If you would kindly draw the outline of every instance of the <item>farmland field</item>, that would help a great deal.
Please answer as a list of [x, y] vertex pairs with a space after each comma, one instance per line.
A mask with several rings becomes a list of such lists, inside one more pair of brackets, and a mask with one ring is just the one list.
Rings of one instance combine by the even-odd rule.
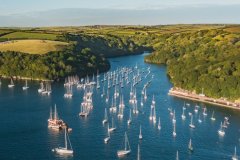
[[0, 51], [13, 51], [26, 53], [35, 54], [43, 54], [47, 53], [51, 51], [58, 51], [62, 50], [67, 47], [68, 43], [64, 42], [57, 41], [41, 40], [15, 40], [13, 41], [9, 41], [0, 43]]
[[0, 39], [7, 39], [11, 40], [16, 39], [40, 39], [51, 40], [55, 40], [57, 39], [57, 35], [55, 34], [39, 33], [24, 32], [20, 32], [20, 31], [18, 32], [14, 32], [9, 34], [3, 35], [5, 36], [0, 37]]

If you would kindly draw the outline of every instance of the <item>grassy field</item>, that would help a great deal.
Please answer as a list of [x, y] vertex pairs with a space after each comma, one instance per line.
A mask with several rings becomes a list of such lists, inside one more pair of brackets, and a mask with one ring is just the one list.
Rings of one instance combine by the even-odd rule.
[[16, 32], [12, 33], [5, 35], [1, 37], [0, 38], [5, 39], [13, 40], [16, 39], [38, 39], [51, 40], [55, 40], [57, 39], [57, 35], [55, 34], [39, 33], [23, 32]]
[[11, 32], [10, 30], [4, 30], [0, 29], [0, 35]]
[[43, 54], [47, 53], [51, 51], [58, 51], [62, 50], [67, 47], [68, 43], [58, 41], [42, 40], [16, 40], [12, 41], [9, 41], [0, 43], [0, 51], [15, 51], [27, 53], [34, 54]]

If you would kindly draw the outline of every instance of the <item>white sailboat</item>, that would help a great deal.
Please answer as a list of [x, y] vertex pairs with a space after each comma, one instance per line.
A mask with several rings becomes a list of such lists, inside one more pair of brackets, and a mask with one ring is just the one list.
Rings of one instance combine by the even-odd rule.
[[172, 123], [176, 123], [175, 112], [175, 111], [174, 109], [173, 114]]
[[154, 104], [153, 113], [153, 118], [152, 116], [153, 123], [156, 123], [157, 118], [156, 117], [156, 108]]
[[[67, 133], [66, 128], [65, 129], [65, 147], [60, 147], [52, 149], [52, 151], [53, 151], [59, 154], [73, 154], [73, 152], [70, 140]], [[68, 142], [69, 140], [69, 144], [70, 148], [68, 148]]]
[[232, 160], [238, 160], [238, 157], [236, 151], [236, 147], [235, 145], [234, 155], [232, 156]]
[[218, 131], [218, 133], [220, 136], [224, 136], [225, 134], [225, 132], [222, 126], [222, 122], [221, 121], [220, 128]]
[[73, 94], [72, 93], [72, 85], [66, 85], [66, 93], [64, 94], [64, 98], [72, 98]]
[[204, 107], [203, 110], [203, 115], [206, 116], [207, 116], [206, 110], [207, 111], [206, 107]]
[[161, 130], [161, 125], [160, 118], [159, 116], [158, 126], [158, 130]]
[[196, 113], [198, 113], [198, 109], [199, 107], [200, 106], [196, 105], [194, 111]]
[[106, 96], [105, 95], [105, 85], [103, 85], [103, 90], [101, 96], [102, 97]]
[[104, 142], [107, 143], [109, 142], [110, 138], [109, 125], [108, 123], [108, 130], [107, 131], [108, 135], [105, 139], [104, 137]]
[[104, 124], [108, 122], [108, 120], [107, 109], [105, 107], [105, 112], [103, 121], [101, 122]]
[[122, 157], [130, 153], [131, 151], [130, 145], [128, 139], [126, 132], [125, 131], [124, 145], [124, 149], [120, 150], [117, 151], [117, 153], [118, 157]]
[[193, 123], [193, 115], [191, 115], [191, 121], [189, 125], [190, 128], [195, 128], [195, 125]]
[[40, 88], [38, 89], [38, 93], [43, 93], [41, 92], [45, 91], [43, 82], [40, 83]]
[[176, 135], [176, 123], [173, 123], [173, 137], [176, 137], [177, 133]]
[[145, 87], [144, 94], [144, 99], [146, 102], [147, 98], [147, 92]]
[[107, 89], [107, 92], [105, 102], [108, 103], [109, 99], [109, 89]]
[[143, 105], [143, 96], [141, 94], [141, 101], [140, 104], [142, 108]]
[[212, 114], [211, 120], [214, 121], [216, 120], [214, 116], [214, 110]]
[[182, 113], [181, 118], [182, 116], [182, 120], [185, 120], [186, 119], [185, 112], [185, 108], [183, 106], [183, 108], [182, 111], [183, 109]]
[[22, 87], [23, 90], [27, 90], [29, 87], [28, 86], [27, 79], [25, 82], [25, 86]]
[[139, 139], [142, 140], [143, 138], [142, 134], [141, 125], [140, 126]]
[[127, 122], [129, 126], [130, 125], [132, 121], [131, 108], [129, 112], [129, 118]]
[[193, 152], [193, 148], [191, 138], [190, 139], [188, 146], [189, 151]]
[[149, 120], [152, 120], [153, 118], [153, 109], [151, 105], [150, 112]]
[[97, 89], [100, 89], [99, 78], [99, 74], [97, 72], [97, 87], [96, 85]]
[[108, 128], [108, 132], [112, 132], [117, 129], [116, 128], [114, 125], [114, 120], [112, 116], [112, 124], [111, 128]]
[[199, 115], [198, 122], [201, 123], [202, 123], [201, 117], [199, 113]]
[[15, 86], [12, 78], [11, 77], [10, 85], [9, 83], [8, 88], [13, 88]]
[[112, 103], [110, 109], [109, 107], [110, 112], [116, 113], [117, 109], [116, 102], [116, 98], [113, 99], [112, 97]]

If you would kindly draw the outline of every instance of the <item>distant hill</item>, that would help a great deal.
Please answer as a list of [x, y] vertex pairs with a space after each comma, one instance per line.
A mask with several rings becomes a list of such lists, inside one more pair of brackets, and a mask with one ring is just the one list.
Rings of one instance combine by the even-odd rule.
[[183, 5], [180, 7], [174, 6], [165, 8], [160, 6], [159, 9], [130, 9], [97, 9], [75, 8], [67, 8], [51, 10], [42, 11], [24, 12], [12, 14], [4, 14], [0, 15], [0, 27], [26, 27], [49, 26], [69, 26], [92, 25], [148, 25], [171, 24], [209, 24], [207, 23], [213, 24], [224, 23], [229, 24], [240, 23], [240, 17], [238, 16], [240, 5], [218, 5], [196, 6], [189, 7]]

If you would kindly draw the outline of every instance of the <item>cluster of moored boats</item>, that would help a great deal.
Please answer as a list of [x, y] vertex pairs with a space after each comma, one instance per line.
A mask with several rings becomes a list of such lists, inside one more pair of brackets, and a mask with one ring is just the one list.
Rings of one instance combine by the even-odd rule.
[[[145, 69], [143, 68], [139, 69], [137, 65], [134, 67], [123, 67], [106, 73], [105, 72], [101, 81], [98, 73], [95, 79], [94, 74], [91, 80], [88, 76], [84, 78], [80, 79], [76, 76], [71, 76], [66, 78], [64, 85], [66, 89], [65, 98], [73, 98], [73, 87], [83, 90], [83, 98], [80, 107], [79, 116], [87, 118], [91, 114], [91, 110], [94, 108], [93, 97], [94, 89], [100, 90], [97, 92], [108, 106], [104, 110], [104, 114], [102, 122], [103, 125], [106, 129], [106, 136], [103, 140], [106, 145], [111, 141], [111, 134], [118, 129], [115, 123], [116, 119], [114, 119], [115, 115], [116, 115], [118, 119], [123, 119], [125, 111], [127, 108], [130, 115], [127, 115], [127, 126], [132, 125], [132, 114], [137, 115], [143, 113], [143, 106], [147, 107], [146, 102], [150, 96], [151, 104], [149, 107], [149, 120], [156, 125], [158, 130], [161, 131], [161, 118], [156, 113], [156, 100], [155, 95], [151, 95], [147, 94], [148, 87], [150, 86], [153, 76], [151, 73], [150, 68]], [[68, 134], [68, 132], [72, 130], [63, 120], [58, 117], [56, 104], [53, 111], [50, 107], [50, 116], [48, 120], [48, 128], [55, 130], [64, 130], [64, 140], [65, 144], [64, 147], [59, 147], [51, 150], [60, 154], [73, 154], [72, 146]], [[200, 125], [208, 115], [206, 106], [200, 107], [197, 104], [192, 112], [188, 111], [189, 104], [184, 104], [182, 108], [182, 113], [180, 116], [182, 121], [186, 121], [187, 117], [189, 120], [189, 127], [193, 130], [197, 127], [196, 122]], [[124, 134], [123, 145], [116, 153], [118, 157], [123, 157], [131, 153], [131, 149], [129, 139], [128, 139], [127, 130]], [[176, 128], [177, 116], [175, 110], [171, 108], [168, 108], [172, 123], [172, 135], [175, 139], [177, 136], [177, 132]], [[224, 117], [223, 121], [220, 124], [220, 128], [216, 133], [221, 137], [225, 136], [225, 132], [230, 124], [228, 117]], [[51, 85], [48, 83], [40, 83], [39, 93], [48, 95], [51, 94]], [[194, 143], [191, 136], [189, 139], [188, 146], [186, 146], [192, 155], [194, 151]], [[138, 138], [141, 142], [144, 136], [142, 132], [142, 126], [140, 123]], [[125, 88], [129, 91], [129, 100], [124, 99], [124, 95], [123, 95]], [[237, 160], [238, 158], [235, 146], [233, 157], [232, 155], [232, 160]], [[137, 160], [140, 160], [140, 144], [138, 144]], [[213, 111], [210, 118], [211, 121], [216, 121], [216, 119]], [[137, 89], [139, 84], [143, 84], [143, 88], [138, 93]], [[179, 160], [179, 152], [176, 150], [176, 160]], [[9, 87], [10, 88], [15, 86], [12, 79]], [[26, 82], [23, 90], [28, 89], [27, 80]], [[137, 94], [140, 95], [140, 103], [137, 98]], [[129, 107], [126, 107], [126, 102], [128, 102]], [[143, 81], [141, 81], [145, 79], [145, 85]], [[197, 118], [197, 122], [193, 121]]]

